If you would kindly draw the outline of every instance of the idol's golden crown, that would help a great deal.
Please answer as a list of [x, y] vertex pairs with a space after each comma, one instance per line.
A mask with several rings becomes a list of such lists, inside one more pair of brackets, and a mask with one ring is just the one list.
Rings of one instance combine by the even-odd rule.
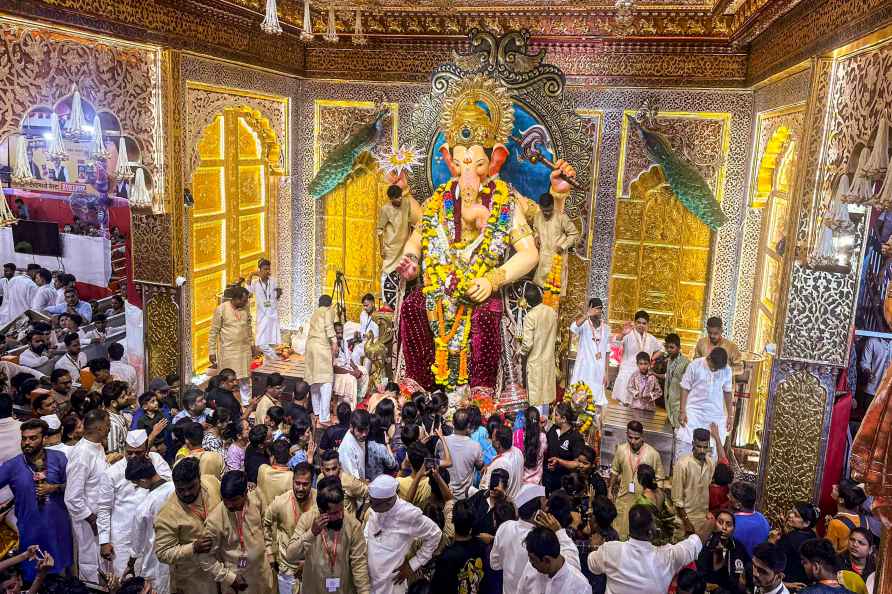
[[446, 143], [451, 147], [480, 145], [486, 148], [491, 148], [496, 144], [506, 143], [513, 129], [514, 115], [512, 100], [506, 88], [494, 80], [481, 74], [455, 81], [447, 92], [443, 105], [440, 123], [445, 135]]

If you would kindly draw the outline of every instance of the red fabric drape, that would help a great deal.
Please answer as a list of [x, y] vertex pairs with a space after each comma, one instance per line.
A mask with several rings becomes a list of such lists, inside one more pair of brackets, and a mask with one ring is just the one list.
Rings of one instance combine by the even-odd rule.
[[[847, 374], [843, 372], [839, 377], [837, 383], [837, 392], [843, 394], [836, 399], [833, 406], [827, 446], [820, 486], [819, 499], [819, 506], [823, 516], [836, 514], [837, 504], [831, 495], [833, 485], [839, 483], [843, 473], [847, 444], [847, 436], [853, 396], [847, 381]], [[824, 528], [823, 523], [818, 527], [822, 536]]]

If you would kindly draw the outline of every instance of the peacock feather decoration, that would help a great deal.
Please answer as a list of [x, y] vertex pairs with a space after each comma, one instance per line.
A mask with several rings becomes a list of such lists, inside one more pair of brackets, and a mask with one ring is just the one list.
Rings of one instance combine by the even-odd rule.
[[337, 146], [326, 156], [317, 173], [308, 186], [309, 194], [318, 199], [328, 194], [347, 178], [352, 171], [358, 157], [373, 147], [380, 137], [385, 125], [385, 120], [389, 114], [389, 109], [381, 108], [375, 114], [372, 120], [356, 128], [342, 143]]
[[727, 222], [727, 218], [713, 192], [698, 169], [685, 158], [673, 150], [669, 139], [664, 135], [654, 130], [651, 124], [653, 111], [645, 105], [636, 116], [630, 118], [630, 123], [644, 142], [646, 153], [653, 163], [660, 166], [673, 192], [683, 205], [687, 209], [712, 230], [716, 230]]

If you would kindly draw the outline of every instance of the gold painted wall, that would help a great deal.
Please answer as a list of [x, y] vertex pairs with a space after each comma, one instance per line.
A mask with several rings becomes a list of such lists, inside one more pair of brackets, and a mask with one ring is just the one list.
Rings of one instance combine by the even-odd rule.
[[270, 180], [270, 170], [261, 136], [253, 124], [251, 110], [246, 108], [225, 108], [205, 130], [197, 144], [199, 162], [193, 173], [192, 185], [195, 204], [190, 210], [190, 237], [192, 249], [192, 325], [193, 371], [199, 372], [208, 366], [208, 334], [214, 310], [225, 287], [256, 269], [257, 260], [270, 254], [270, 239], [267, 221], [276, 190]]
[[[378, 209], [386, 200], [387, 185], [379, 173], [376, 161], [366, 154], [356, 164], [353, 171], [345, 182], [323, 198], [322, 221], [323, 236], [322, 243], [324, 269], [322, 293], [332, 294], [337, 271], [343, 272], [349, 292], [346, 296], [347, 319], [358, 319], [361, 307], [361, 298], [365, 293], [380, 294], [381, 260], [375, 228]], [[369, 119], [376, 111], [376, 103], [369, 101], [316, 100], [314, 119], [314, 172], [318, 170], [328, 152], [348, 136], [352, 125]], [[382, 144], [397, 144], [398, 106], [392, 102], [390, 121], [382, 134]]]
[[[634, 112], [626, 111], [623, 118], [617, 191], [618, 201], [609, 290], [609, 322], [617, 330], [641, 308], [651, 315], [651, 331], [660, 337], [670, 332], [678, 332], [684, 346], [691, 347], [701, 334], [708, 299], [707, 288], [709, 280], [711, 231], [678, 201], [658, 167], [651, 167], [639, 137], [629, 128], [629, 118]], [[660, 113], [656, 122], [676, 148], [696, 146], [702, 173], [721, 201], [725, 174], [725, 157], [728, 151], [730, 114]]]

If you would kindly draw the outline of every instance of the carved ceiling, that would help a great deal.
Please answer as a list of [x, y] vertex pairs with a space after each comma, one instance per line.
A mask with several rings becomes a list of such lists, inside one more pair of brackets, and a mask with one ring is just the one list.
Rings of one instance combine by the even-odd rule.
[[[432, 68], [450, 57], [450, 51], [465, 48], [468, 31], [477, 27], [498, 35], [513, 30], [530, 30], [532, 46], [546, 49], [568, 77], [582, 79], [585, 84], [627, 84], [665, 86], [743, 86], [770, 74], [786, 62], [801, 60], [827, 39], [840, 37], [837, 13], [848, 23], [885, 18], [886, 12], [866, 8], [889, 0], [336, 0], [310, 0], [313, 39], [303, 36], [304, 0], [277, 0], [282, 35], [271, 35], [260, 31], [267, 0], [32, 0], [0, 4], [14, 15], [68, 25], [124, 39], [209, 54], [301, 76], [372, 80], [404, 81], [425, 80]], [[796, 46], [793, 51], [777, 52], [762, 40], [771, 37]], [[333, 8], [337, 40], [323, 39], [329, 24], [329, 8]], [[361, 29], [357, 35], [357, 13], [361, 16]], [[820, 15], [812, 8], [821, 5]]]

